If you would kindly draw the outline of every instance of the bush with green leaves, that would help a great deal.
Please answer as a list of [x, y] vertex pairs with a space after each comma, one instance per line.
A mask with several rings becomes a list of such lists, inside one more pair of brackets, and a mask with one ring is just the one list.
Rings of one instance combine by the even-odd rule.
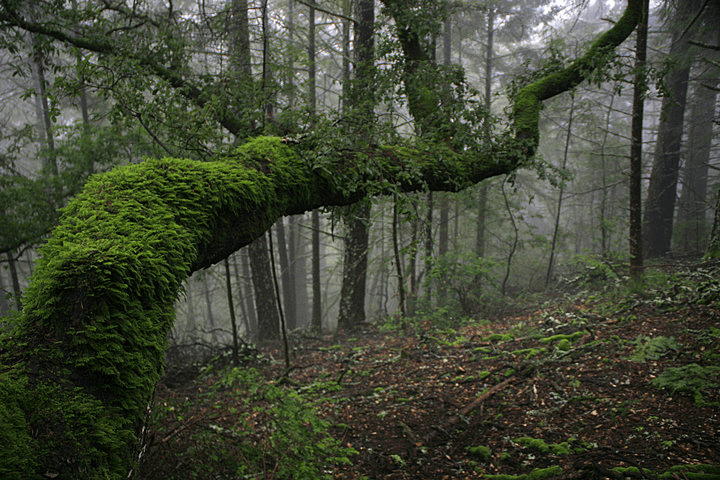
[[500, 300], [500, 295], [496, 285], [490, 280], [492, 269], [496, 266], [496, 262], [490, 259], [479, 256], [473, 252], [464, 251], [460, 252], [450, 252], [433, 259], [425, 281], [437, 284], [439, 288], [448, 292], [447, 306], [455, 309], [463, 315], [469, 315], [485, 309], [492, 305], [497, 305]]

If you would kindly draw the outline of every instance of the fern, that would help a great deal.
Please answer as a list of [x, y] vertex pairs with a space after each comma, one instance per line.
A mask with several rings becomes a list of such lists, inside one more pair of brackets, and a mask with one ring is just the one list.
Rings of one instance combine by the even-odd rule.
[[720, 366], [703, 366], [693, 363], [680, 367], [672, 367], [665, 370], [656, 378], [651, 381], [651, 384], [657, 388], [666, 390], [673, 394], [678, 392], [691, 394], [694, 400], [697, 405], [718, 405], [720, 402], [714, 402], [706, 403], [701, 392], [720, 387], [717, 381], [720, 377]]

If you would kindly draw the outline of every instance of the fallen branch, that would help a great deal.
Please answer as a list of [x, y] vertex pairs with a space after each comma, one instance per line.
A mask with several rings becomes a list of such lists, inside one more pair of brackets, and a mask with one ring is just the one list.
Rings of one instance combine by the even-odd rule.
[[[460, 416], [466, 416], [474, 410], [479, 406], [487, 399], [496, 393], [504, 389], [513, 382], [514, 378], [511, 377], [490, 388], [477, 397], [475, 400], [460, 410]], [[455, 424], [457, 420], [454, 422]]]
[[[517, 380], [516, 376], [510, 376], [510, 377], [488, 389], [475, 398], [472, 402], [464, 407], [449, 419], [444, 426], [435, 428], [431, 433], [425, 437], [424, 445], [433, 441], [438, 432], [447, 430], [455, 425], [461, 420], [483, 404], [483, 402], [495, 394], [503, 390], [513, 383]], [[535, 369], [532, 365], [520, 371], [521, 377], [526, 377]]]

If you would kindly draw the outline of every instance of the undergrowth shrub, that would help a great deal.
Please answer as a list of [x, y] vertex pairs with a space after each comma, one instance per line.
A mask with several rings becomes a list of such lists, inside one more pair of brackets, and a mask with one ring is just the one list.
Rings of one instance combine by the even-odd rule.
[[301, 394], [291, 388], [265, 379], [255, 368], [235, 368], [223, 369], [213, 375], [214, 384], [191, 405], [184, 401], [179, 405], [163, 405], [153, 422], [159, 427], [173, 415], [194, 416], [202, 415], [202, 424], [188, 435], [185, 452], [175, 452], [185, 464], [184, 470], [166, 478], [269, 478], [301, 480], [328, 479], [332, 477], [329, 471], [333, 465], [348, 464], [355, 451], [344, 446], [330, 434], [333, 424], [319, 417], [313, 404]]
[[652, 385], [657, 388], [666, 390], [672, 394], [678, 392], [692, 395], [697, 405], [720, 405], [720, 402], [706, 402], [702, 393], [720, 387], [720, 366], [702, 366], [693, 363], [679, 367], [672, 367], [665, 370], [656, 378], [651, 381]]
[[657, 337], [649, 337], [641, 334], [634, 342], [637, 346], [634, 353], [630, 358], [634, 361], [639, 362], [643, 362], [657, 360], [672, 353], [677, 354], [683, 346], [672, 337], [659, 336]]
[[446, 307], [466, 316], [481, 311], [488, 311], [503, 301], [497, 287], [491, 279], [492, 270], [498, 265], [495, 261], [479, 256], [472, 252], [449, 252], [439, 257], [432, 259], [432, 264], [427, 274], [426, 281], [437, 285], [440, 290], [445, 292]]

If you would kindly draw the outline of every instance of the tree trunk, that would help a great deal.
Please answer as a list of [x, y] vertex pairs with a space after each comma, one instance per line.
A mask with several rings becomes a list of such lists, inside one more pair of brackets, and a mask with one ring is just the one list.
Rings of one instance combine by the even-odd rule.
[[254, 300], [254, 293], [249, 293], [253, 290], [252, 281], [252, 275], [250, 263], [250, 250], [249, 246], [247, 246], [238, 252], [240, 256], [242, 275], [243, 273], [243, 290], [246, 294], [242, 297], [245, 301], [245, 309], [247, 313], [247, 321], [248, 325], [247, 332], [248, 337], [256, 341], [258, 340], [258, 330], [257, 311]]
[[230, 269], [228, 256], [223, 261], [225, 270], [226, 290], [232, 333], [232, 356], [234, 365], [239, 365], [239, 337], [235, 312]]
[[44, 58], [37, 36], [33, 36], [33, 68], [35, 88], [36, 88], [35, 101], [36, 114], [43, 143], [44, 152], [42, 156], [43, 160], [43, 170], [50, 175], [58, 176], [58, 167], [55, 152], [55, 143], [50, 112], [45, 75]]
[[706, 254], [707, 258], [720, 258], [720, 191], [717, 191], [716, 202], [714, 212], [714, 219], [710, 237], [708, 243], [708, 248]]
[[[492, 81], [494, 46], [494, 29], [495, 9], [491, 2], [485, 4], [487, 11], [486, 36], [485, 63], [484, 94], [484, 105], [486, 118], [483, 130], [483, 135], [488, 142], [491, 137]], [[477, 214], [475, 246], [475, 252], [478, 257], [485, 257], [485, 235], [487, 220], [487, 203], [489, 186], [487, 181], [481, 183], [478, 191]], [[482, 279], [480, 275], [475, 278], [476, 286], [479, 286]]]
[[210, 343], [215, 344], [217, 340], [216, 337], [215, 322], [213, 310], [213, 299], [211, 290], [209, 284], [209, 272], [205, 272], [202, 276], [203, 282], [203, 290], [205, 298], [205, 304], [207, 316], [207, 325], [209, 325], [210, 329], [211, 338]]
[[[345, 245], [338, 329], [351, 329], [365, 321], [365, 296], [367, 273], [370, 214], [370, 202], [364, 202], [352, 209], [350, 216], [344, 216], [346, 227]], [[346, 114], [353, 118], [350, 126], [352, 135], [359, 141], [367, 142], [372, 138], [373, 112], [375, 103], [373, 91], [374, 75], [374, 0], [357, 0], [356, 4], [355, 59], [355, 77]]]
[[406, 316], [407, 314], [405, 302], [406, 297], [405, 290], [405, 285], [399, 236], [399, 218], [397, 198], [395, 196], [393, 204], [392, 237], [394, 260], [396, 270], [398, 299], [398, 308], [402, 316]]
[[276, 340], [280, 338], [280, 321], [277, 308], [277, 302], [270, 268], [267, 237], [264, 234], [250, 244], [248, 251], [250, 261], [257, 317], [258, 337], [259, 341], [270, 340]]
[[432, 288], [430, 280], [430, 274], [433, 267], [434, 248], [433, 233], [434, 199], [433, 191], [427, 193], [427, 206], [425, 226], [425, 241], [424, 250], [426, 283], [427, 287], [425, 291], [424, 300], [426, 308], [431, 309], [433, 300], [432, 293]]
[[[439, 219], [437, 230], [438, 232], [438, 245], [437, 258], [442, 262], [446, 261], [446, 255], [448, 254], [449, 234], [448, 230], [449, 208], [448, 195], [443, 192], [438, 195], [439, 197], [438, 201]], [[447, 300], [447, 286], [448, 280], [445, 275], [441, 275], [438, 279], [437, 288], [437, 303], [441, 306], [446, 304]]]
[[13, 291], [13, 297], [17, 311], [22, 311], [23, 307], [22, 296], [22, 291], [17, 270], [17, 262], [12, 252], [6, 252], [6, 258], [8, 263]]
[[292, 276], [292, 284], [294, 288], [293, 295], [295, 302], [294, 308], [296, 320], [296, 326], [300, 328], [307, 328], [310, 324], [310, 311], [308, 297], [308, 288], [307, 261], [306, 257], [307, 253], [307, 243], [303, 234], [305, 230], [302, 224], [300, 215], [294, 215], [289, 217], [289, 235], [290, 239], [288, 252], [290, 261], [290, 269]]
[[714, 89], [718, 81], [719, 69], [711, 64], [705, 74], [701, 75], [699, 84], [695, 89], [689, 125], [687, 154], [682, 173], [682, 189], [679, 201], [676, 229], [677, 247], [686, 254], [700, 255], [706, 251], [708, 222], [707, 215], [709, 204], [707, 196], [708, 173], [717, 93]]
[[653, 167], [651, 173], [643, 220], [643, 240], [644, 254], [646, 258], [654, 258], [666, 255], [670, 253], [681, 148], [689, 75], [693, 56], [685, 29], [691, 2], [681, 2], [674, 26], [675, 31], [669, 54], [670, 59], [677, 61], [677, 65], [668, 75], [666, 79], [667, 94], [663, 99]]
[[313, 299], [311, 324], [313, 329], [318, 332], [322, 332], [322, 307], [321, 292], [322, 292], [320, 275], [321, 277], [320, 258], [321, 254], [320, 235], [320, 220], [318, 210], [313, 210], [311, 215], [312, 235], [312, 295]]
[[351, 215], [344, 216], [346, 224], [344, 262], [339, 315], [338, 320], [338, 330], [352, 330], [365, 321], [365, 299], [367, 271], [369, 231], [368, 224], [370, 220], [371, 202], [364, 201], [351, 208]]
[[[560, 227], [560, 221], [564, 190], [564, 183], [561, 183], [559, 188], [554, 225], [550, 254], [546, 271], [545, 286], [547, 288], [551, 279], [556, 250], [557, 243]], [[562, 170], [566, 169], [572, 132], [572, 126], [575, 103], [575, 98], [574, 91], [570, 91], [570, 106], [568, 122], [562, 164]]]
[[9, 291], [5, 288], [4, 274], [2, 270], [0, 270], [0, 318], [8, 314], [10, 310], [10, 306], [8, 301]]
[[292, 273], [290, 257], [288, 250], [288, 241], [284, 225], [284, 219], [280, 218], [276, 223], [277, 248], [280, 266], [280, 276], [282, 284], [282, 289], [284, 312], [286, 323], [286, 327], [291, 330], [297, 328], [296, 314], [295, 307], [296, 303], [295, 296], [295, 286], [293, 283], [294, 277]]
[[641, 18], [637, 30], [634, 89], [631, 132], [629, 195], [629, 247], [631, 276], [637, 282], [641, 281], [643, 274], [642, 223], [642, 148], [644, 109], [644, 99], [647, 88], [646, 58], [649, 0], [643, 0]]

